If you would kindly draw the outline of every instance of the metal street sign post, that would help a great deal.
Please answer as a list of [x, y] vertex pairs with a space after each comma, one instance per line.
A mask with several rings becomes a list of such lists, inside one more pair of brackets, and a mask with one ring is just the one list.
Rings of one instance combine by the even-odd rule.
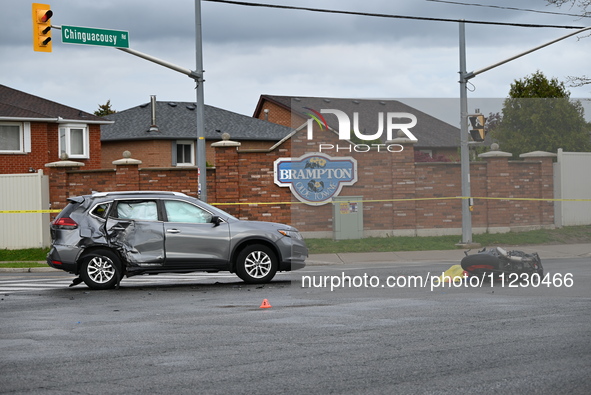
[[103, 46], [118, 48], [129, 48], [129, 35], [127, 31], [110, 30], [84, 27], [71, 26], [61, 25], [61, 31], [62, 43]]
[[[129, 48], [129, 35], [127, 31], [122, 31], [62, 25], [62, 26], [53, 25], [49, 27], [61, 30], [62, 43], [112, 47], [187, 75], [196, 82], [196, 124], [198, 177], [200, 186], [200, 197], [203, 201], [207, 202], [206, 152], [204, 130], [204, 111], [203, 74], [201, 16], [201, 0], [195, 0], [196, 48], [196, 59], [197, 69], [193, 71]], [[36, 8], [33, 15], [35, 28], [35, 18], [39, 19]], [[44, 22], [52, 16], [54, 12], [50, 14]], [[46, 6], [49, 11], [49, 5], [39, 5]], [[45, 45], [50, 42], [50, 38]]]

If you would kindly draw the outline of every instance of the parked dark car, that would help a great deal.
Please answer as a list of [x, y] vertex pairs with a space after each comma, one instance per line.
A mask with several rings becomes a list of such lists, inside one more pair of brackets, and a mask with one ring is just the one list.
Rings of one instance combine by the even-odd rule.
[[49, 266], [81, 276], [73, 282], [84, 281], [88, 287], [95, 289], [106, 289], [117, 286], [122, 277], [145, 274], [231, 271], [247, 283], [267, 283], [279, 272], [304, 268], [308, 250], [298, 230], [291, 226], [268, 222], [240, 220], [221, 210], [192, 197], [176, 192], [130, 192], [108, 192], [68, 198], [69, 204], [62, 210], [51, 224], [52, 245], [47, 257]]

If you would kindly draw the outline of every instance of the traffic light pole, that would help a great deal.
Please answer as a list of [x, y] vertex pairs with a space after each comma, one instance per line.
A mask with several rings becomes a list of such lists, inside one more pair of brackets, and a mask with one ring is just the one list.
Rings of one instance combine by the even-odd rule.
[[207, 202], [206, 153], [204, 123], [204, 102], [202, 40], [201, 15], [201, 0], [195, 0], [195, 16], [196, 38], [196, 71], [190, 70], [141, 52], [128, 48], [117, 48], [117, 49], [187, 75], [195, 81], [196, 87], [196, 160], [199, 171], [198, 175], [199, 181], [199, 196], [202, 201]]
[[[194, 80], [196, 84], [196, 159], [198, 169], [199, 195], [200, 199], [207, 202], [206, 154], [204, 123], [204, 110], [203, 67], [202, 44], [201, 11], [201, 0], [195, 0], [196, 51], [196, 70], [194, 71], [141, 52], [128, 48], [120, 47], [116, 47], [117, 49], [130, 54], [179, 72], [188, 76]], [[52, 28], [61, 30], [63, 27], [53, 25]], [[36, 17], [36, 9], [33, 13], [34, 22]]]
[[138, 51], [130, 48], [115, 48], [122, 51], [144, 59], [168, 68], [178, 72], [186, 75], [192, 78], [197, 81], [200, 81], [202, 77], [202, 74], [183, 67], [179, 66], [158, 58], [152, 56]]
[[[138, 51], [128, 48], [116, 48], [122, 51], [144, 59], [168, 68], [186, 75], [193, 79], [196, 84], [196, 152], [197, 166], [199, 170], [198, 176], [199, 180], [199, 196], [202, 201], [207, 202], [206, 167], [206, 154], [204, 126], [204, 98], [202, 61], [201, 52], [201, 42], [198, 38], [197, 51], [197, 69], [202, 71], [195, 71], [187, 69]], [[196, 26], [199, 31], [198, 37], [200, 37], [201, 24]], [[200, 1], [196, 0], [196, 4]]]
[[459, 27], [460, 37], [460, 55], [460, 93], [461, 137], [460, 141], [461, 149], [460, 157], [461, 161], [462, 201], [462, 240], [460, 245], [467, 245], [472, 244], [472, 224], [470, 207], [471, 197], [469, 160], [467, 107], [468, 109], [467, 96], [467, 81], [480, 74], [516, 59], [562, 40], [591, 29], [591, 27], [583, 28], [541, 45], [481, 69], [467, 73], [466, 68], [465, 24], [462, 20]]

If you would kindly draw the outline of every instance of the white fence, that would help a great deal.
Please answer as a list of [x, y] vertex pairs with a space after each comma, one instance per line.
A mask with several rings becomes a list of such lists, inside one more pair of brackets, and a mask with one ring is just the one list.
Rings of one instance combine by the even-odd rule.
[[557, 161], [554, 165], [554, 194], [556, 199], [575, 199], [579, 201], [557, 201], [555, 204], [555, 226], [566, 226], [591, 225], [591, 153], [583, 152], [563, 152], [561, 148], [558, 151]]
[[48, 177], [43, 175], [42, 170], [37, 173], [25, 174], [0, 174], [0, 211], [21, 211], [16, 213], [6, 213], [0, 212], [0, 249], [14, 249], [48, 247], [50, 243], [49, 223], [50, 219], [50, 213], [31, 213], [26, 211], [49, 210], [49, 192]]

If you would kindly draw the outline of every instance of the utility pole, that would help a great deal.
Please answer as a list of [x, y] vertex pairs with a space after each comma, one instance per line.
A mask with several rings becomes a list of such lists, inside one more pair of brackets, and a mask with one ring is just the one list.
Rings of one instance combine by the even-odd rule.
[[207, 203], [207, 188], [205, 132], [204, 119], [204, 105], [203, 68], [202, 39], [201, 12], [201, 0], [195, 0], [195, 28], [196, 32], [195, 36], [196, 54], [196, 69], [197, 78], [195, 78], [196, 84], [196, 128], [197, 136], [196, 153], [197, 165], [199, 172], [200, 199]]
[[472, 225], [470, 207], [472, 199], [470, 189], [470, 179], [468, 137], [468, 129], [467, 110], [468, 106], [467, 99], [467, 81], [482, 73], [521, 57], [562, 40], [591, 29], [591, 27], [583, 28], [546, 43], [523, 52], [509, 58], [472, 72], [466, 72], [466, 63], [465, 30], [464, 21], [461, 21], [459, 30], [460, 52], [459, 56], [460, 60], [460, 98], [461, 132], [461, 171], [462, 193], [462, 240], [460, 244], [465, 245], [472, 244]]
[[472, 243], [472, 223], [470, 207], [470, 198], [471, 194], [470, 179], [470, 161], [469, 159], [467, 107], [467, 82], [465, 36], [465, 24], [463, 20], [459, 24], [460, 32], [460, 102], [461, 128], [460, 144], [461, 150], [460, 155], [461, 165], [462, 219], [462, 240], [460, 244], [468, 245]]

